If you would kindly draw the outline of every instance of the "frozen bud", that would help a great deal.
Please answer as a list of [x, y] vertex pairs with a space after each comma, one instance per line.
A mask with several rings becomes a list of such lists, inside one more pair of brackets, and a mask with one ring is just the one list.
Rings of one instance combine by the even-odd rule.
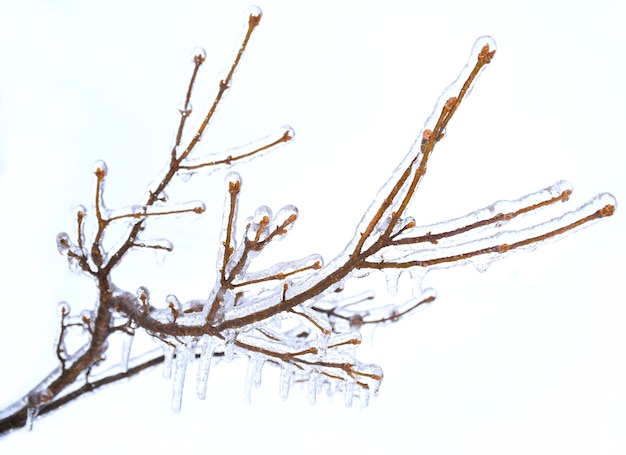
[[262, 15], [262, 10], [257, 6], [254, 5], [249, 7], [246, 11], [249, 18], [249, 24], [253, 26], [257, 26], [260, 22]]
[[364, 323], [364, 321], [362, 315], [357, 313], [357, 314], [352, 315], [349, 320], [350, 328], [352, 330], [360, 330]]
[[68, 303], [64, 301], [60, 301], [57, 307], [59, 314], [62, 318], [70, 314], [71, 309]]
[[291, 126], [287, 125], [283, 127], [284, 131], [282, 139], [286, 142], [293, 140], [295, 137], [295, 131]]
[[102, 178], [106, 176], [108, 171], [107, 166], [105, 162], [101, 160], [99, 160], [94, 163], [93, 167], [93, 171], [95, 175], [99, 178]]
[[241, 175], [237, 172], [231, 172], [226, 175], [225, 182], [226, 188], [230, 194], [234, 194], [239, 193], [241, 186], [242, 182]]
[[293, 226], [295, 222], [298, 217], [298, 210], [296, 206], [292, 205], [288, 205], [281, 208], [277, 213], [274, 219], [273, 223], [276, 227], [281, 229], [280, 235], [285, 235]]
[[200, 47], [197, 47], [192, 50], [192, 62], [201, 64], [206, 61], [206, 53], [205, 49]]
[[482, 60], [485, 64], [489, 64], [492, 60], [496, 51], [497, 45], [494, 39], [490, 36], [483, 36], [478, 38], [473, 48], [472, 55], [476, 55], [477, 53], [476, 59], [480, 61]]
[[83, 310], [80, 314], [80, 319], [83, 325], [84, 329], [91, 333], [93, 329], [93, 314], [91, 310]]
[[416, 225], [415, 218], [410, 216], [403, 219], [403, 229], [410, 229], [415, 227]]
[[59, 253], [63, 255], [67, 254], [72, 248], [74, 246], [70, 240], [69, 236], [66, 232], [62, 232], [57, 235], [57, 236], [56, 240]]
[[260, 206], [255, 211], [253, 217], [247, 219], [247, 239], [254, 242], [265, 240], [269, 233], [269, 227], [272, 217], [272, 212], [270, 208], [266, 206]]
[[78, 218], [82, 219], [83, 218], [86, 216], [87, 209], [82, 205], [78, 205], [76, 208], [76, 211]]
[[182, 310], [181, 304], [180, 303], [178, 299], [175, 295], [168, 295], [166, 298], [166, 302], [171, 312], [173, 318], [173, 322], [175, 322]]
[[262, 227], [268, 226], [272, 218], [272, 213], [271, 209], [267, 206], [259, 206], [255, 211], [253, 218], [253, 223], [258, 226], [264, 226]]
[[149, 299], [150, 295], [149, 290], [145, 287], [142, 286], [137, 289], [136, 295], [137, 299], [137, 303], [140, 312], [147, 312], [149, 305]]
[[197, 214], [201, 214], [205, 212], [206, 211], [206, 207], [204, 203], [200, 202], [199, 202], [197, 206], [192, 209], [193, 212]]
[[166, 298], [166, 302], [168, 306], [168, 307], [177, 309], [179, 312], [181, 308], [181, 305], [178, 299], [175, 295], [168, 295]]

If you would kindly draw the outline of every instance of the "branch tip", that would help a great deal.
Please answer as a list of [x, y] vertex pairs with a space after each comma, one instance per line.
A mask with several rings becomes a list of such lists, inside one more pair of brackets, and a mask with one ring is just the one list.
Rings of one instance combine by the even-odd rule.
[[240, 191], [241, 187], [241, 183], [238, 179], [238, 181], [230, 181], [229, 184], [229, 193], [232, 194], [238, 194]]
[[616, 209], [614, 205], [610, 204], [606, 204], [601, 210], [600, 208], [600, 216], [603, 217], [612, 216], [614, 213]]
[[259, 15], [250, 15], [249, 20], [249, 25], [252, 29], [260, 24], [261, 17], [260, 13]]
[[478, 59], [479, 63], [486, 64], [487, 64], [491, 63], [496, 51], [495, 49], [491, 51], [490, 50], [489, 44], [485, 44], [482, 48], [479, 54]]

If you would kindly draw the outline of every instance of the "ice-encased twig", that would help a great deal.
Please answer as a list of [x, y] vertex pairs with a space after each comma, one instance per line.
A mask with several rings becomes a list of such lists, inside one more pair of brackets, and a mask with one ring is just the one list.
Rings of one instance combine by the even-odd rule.
[[[508, 253], [520, 250], [532, 250], [542, 243], [556, 240], [592, 224], [602, 218], [613, 214], [616, 204], [615, 198], [607, 193], [603, 193], [575, 209], [562, 215], [528, 227], [515, 230], [503, 230], [490, 235], [471, 238], [472, 230], [459, 229], [448, 231], [446, 236], [435, 235], [434, 240], [430, 240], [430, 232], [423, 235], [394, 241], [389, 248], [381, 250], [384, 260], [380, 261], [364, 261], [364, 267], [382, 269], [386, 268], [443, 267], [456, 263], [463, 264], [477, 257], [487, 262], [503, 258]], [[523, 206], [517, 208], [518, 212], [524, 211], [529, 206]], [[447, 241], [439, 244], [440, 237]], [[457, 233], [462, 234], [455, 243]], [[524, 202], [526, 199], [522, 198], [515, 202]], [[447, 225], [442, 222], [439, 227]], [[458, 220], [452, 220], [454, 225]], [[395, 247], [402, 244], [402, 248]]]

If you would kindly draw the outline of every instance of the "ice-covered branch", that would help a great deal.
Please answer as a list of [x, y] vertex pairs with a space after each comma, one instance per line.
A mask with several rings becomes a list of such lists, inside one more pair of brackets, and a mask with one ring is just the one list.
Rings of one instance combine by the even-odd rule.
[[[427, 170], [428, 161], [457, 110], [495, 54], [495, 42], [489, 37], [479, 38], [461, 75], [446, 89], [413, 146], [371, 204], [344, 250], [327, 263], [317, 254], [281, 262], [257, 271], [251, 265], [270, 243], [284, 239], [300, 216], [296, 207], [288, 204], [274, 213], [268, 206], [260, 206], [241, 226], [238, 219], [243, 178], [235, 171], [226, 176], [222, 223], [215, 260], [215, 277], [205, 294], [183, 302], [173, 293], [161, 301], [150, 297], [149, 287], [141, 285], [133, 292], [116, 287], [111, 272], [133, 249], [174, 250], [169, 240], [144, 239], [152, 218], [205, 213], [205, 203], [194, 201], [174, 203], [164, 193], [175, 179], [200, 171], [217, 170], [258, 158], [295, 137], [289, 126], [257, 144], [234, 148], [216, 156], [197, 156], [196, 150], [233, 78], [253, 32], [260, 23], [261, 13], [257, 8], [249, 15], [245, 36], [225, 78], [220, 81], [215, 98], [197, 128], [186, 136], [194, 86], [205, 58], [204, 50], [194, 50], [192, 75], [179, 110], [180, 118], [166, 168], [149, 188], [141, 203], [117, 210], [108, 209], [104, 201], [107, 166], [102, 160], [94, 164], [95, 192], [90, 213], [80, 205], [76, 212], [75, 242], [67, 232], [57, 235], [57, 246], [72, 270], [87, 274], [96, 285], [97, 297], [94, 307], [74, 314], [67, 303], [60, 304], [60, 326], [55, 352], [59, 366], [17, 403], [0, 413], [0, 433], [25, 425], [29, 428], [37, 417], [99, 387], [126, 378], [162, 362], [164, 377], [172, 380], [172, 409], [180, 411], [188, 364], [198, 360], [196, 395], [204, 400], [213, 358], [247, 358], [246, 397], [260, 384], [265, 364], [280, 367], [279, 395], [286, 399], [293, 384], [306, 381], [308, 401], [313, 404], [322, 389], [341, 392], [348, 407], [357, 396], [364, 406], [378, 390], [384, 375], [380, 366], [361, 362], [356, 355], [363, 326], [390, 325], [431, 304], [437, 296], [433, 289], [422, 289], [422, 278], [429, 269], [472, 262], [481, 267], [514, 251], [531, 249], [548, 241], [558, 239], [614, 214], [617, 201], [609, 194], [601, 194], [576, 209], [519, 227], [513, 224], [547, 212], [569, 198], [573, 188], [565, 181], [513, 201], [500, 201], [461, 217], [421, 227], [408, 213], [411, 202]], [[344, 295], [345, 281], [358, 277], [369, 269], [385, 271], [389, 296], [383, 303], [371, 292], [358, 295]], [[160, 343], [162, 352], [133, 356], [135, 334], [143, 332]], [[106, 359], [110, 336], [121, 337], [122, 346], [118, 364], [111, 369]], [[409, 272], [413, 283], [411, 297], [397, 294], [399, 274]], [[117, 235], [113, 248], [106, 245], [105, 236]]]
[[[530, 206], [522, 206], [516, 209], [514, 205], [522, 203], [533, 195], [526, 196], [517, 201], [506, 201], [514, 211], [506, 213], [500, 212], [487, 219], [482, 219], [474, 223], [470, 222], [461, 227], [440, 231], [456, 224], [460, 219], [452, 220], [448, 223], [438, 223], [433, 234], [433, 226], [415, 228], [414, 230], [427, 233], [413, 237], [395, 239], [377, 255], [380, 259], [376, 261], [365, 261], [363, 267], [377, 269], [422, 267], [426, 268], [454, 263], [464, 263], [473, 258], [482, 257], [480, 266], [485, 267], [493, 260], [503, 258], [506, 253], [524, 249], [532, 249], [544, 241], [556, 240], [596, 221], [613, 214], [616, 206], [615, 198], [607, 193], [599, 195], [577, 208], [560, 216], [518, 230], [505, 230], [489, 235], [476, 235], [486, 228], [499, 229], [503, 223], [544, 205], [540, 203]], [[561, 200], [572, 191], [568, 190], [544, 203], [548, 204]], [[461, 220], [470, 220], [485, 211], [481, 210], [467, 215]], [[553, 186], [544, 191], [554, 190]], [[502, 202], [491, 207], [503, 205]]]

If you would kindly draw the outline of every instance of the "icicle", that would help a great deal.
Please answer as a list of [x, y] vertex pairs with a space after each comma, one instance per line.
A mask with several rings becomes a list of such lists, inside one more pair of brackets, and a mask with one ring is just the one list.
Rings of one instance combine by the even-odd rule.
[[389, 268], [384, 270], [385, 279], [386, 279], [387, 290], [388, 294], [392, 297], [396, 297], [398, 290], [398, 284], [401, 273], [400, 269]]
[[427, 271], [427, 268], [421, 267], [414, 267], [409, 270], [409, 274], [411, 278], [412, 286], [412, 293], [413, 297], [420, 297], [423, 291], [422, 287], [423, 279]]
[[202, 339], [203, 343], [199, 363], [196, 388], [196, 393], [199, 399], [204, 400], [206, 397], [206, 391], [209, 373], [214, 352], [218, 342], [212, 337], [208, 335], [203, 335]]
[[254, 356], [250, 356], [247, 368], [244, 389], [244, 400], [246, 404], [251, 404], [251, 395], [252, 385], [254, 373]]
[[318, 354], [318, 355], [322, 357], [326, 355], [328, 348], [330, 333], [319, 332], [321, 333], [317, 333], [315, 347], [317, 348]]
[[171, 378], [172, 368], [172, 363], [174, 352], [174, 347], [166, 343], [163, 347], [164, 360], [163, 367], [163, 375], [164, 379], [168, 380]]
[[121, 369], [125, 374], [128, 370], [128, 366], [130, 357], [130, 353], [134, 339], [134, 334], [124, 334], [122, 342], [121, 363]]
[[174, 370], [172, 399], [171, 403], [173, 411], [177, 413], [180, 412], [186, 372], [189, 354], [189, 349], [184, 346], [176, 350], [175, 368]]
[[309, 375], [308, 384], [308, 388], [307, 393], [308, 403], [313, 406], [316, 402], [317, 392], [318, 390], [319, 374], [317, 370], [313, 370]]
[[229, 329], [224, 331], [225, 347], [225, 359], [229, 361], [234, 359], [235, 353], [235, 343], [236, 333], [234, 329]]
[[28, 432], [32, 430], [34, 421], [37, 416], [39, 412], [39, 406], [29, 406], [26, 410], [26, 421], [25, 426]]
[[28, 395], [27, 399], [26, 420], [25, 425], [27, 430], [31, 432], [33, 425], [34, 421], [38, 415], [40, 410], [41, 405], [45, 404], [50, 402], [52, 398], [52, 394], [50, 390], [40, 385], [37, 389]]
[[355, 385], [355, 381], [351, 379], [348, 379], [344, 381], [344, 403], [346, 407], [351, 407], [353, 403]]
[[292, 378], [295, 371], [295, 366], [289, 363], [283, 363], [281, 369], [280, 377], [279, 382], [279, 395], [282, 400], [286, 400], [288, 397], [290, 389], [292, 382]]
[[255, 389], [256, 389], [260, 388], [262, 379], [262, 370], [265, 362], [265, 358], [260, 356], [259, 355], [256, 359], [253, 380], [253, 385]]
[[361, 409], [367, 408], [369, 404], [370, 392], [369, 388], [367, 387], [362, 387], [360, 390], [360, 397]]
[[474, 258], [471, 262], [479, 273], [485, 273], [493, 261], [493, 258], [486, 256], [488, 257], [479, 257], [475, 259]]
[[261, 383], [261, 375], [262, 369], [265, 359], [263, 356], [252, 354], [249, 358], [248, 369], [247, 367], [245, 386], [245, 393], [244, 398], [247, 404], [251, 402], [251, 394], [252, 388], [259, 388]]

